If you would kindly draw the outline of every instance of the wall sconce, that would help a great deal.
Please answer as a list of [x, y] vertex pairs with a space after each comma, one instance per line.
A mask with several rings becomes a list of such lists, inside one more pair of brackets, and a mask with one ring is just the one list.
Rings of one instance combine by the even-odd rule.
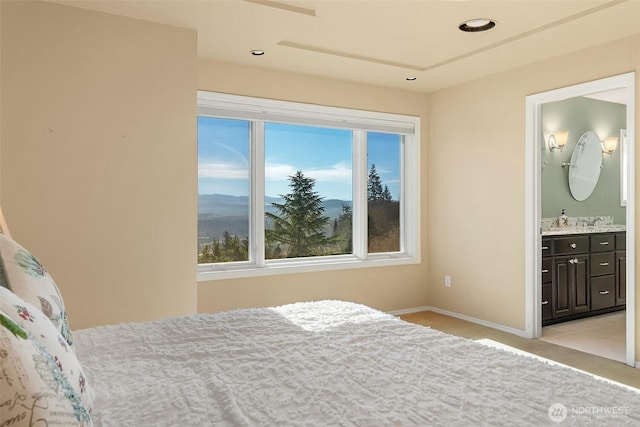
[[548, 139], [548, 144], [550, 151], [554, 151], [556, 149], [562, 151], [566, 143], [568, 138], [569, 132], [555, 132], [550, 135]]
[[617, 147], [618, 139], [617, 137], [608, 137], [601, 141], [602, 149], [603, 153], [607, 154], [610, 156], [612, 156]]

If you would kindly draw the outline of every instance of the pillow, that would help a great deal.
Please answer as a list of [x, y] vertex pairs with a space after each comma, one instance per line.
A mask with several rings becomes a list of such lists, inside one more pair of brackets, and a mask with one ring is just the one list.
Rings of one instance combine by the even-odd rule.
[[72, 345], [73, 341], [67, 320], [63, 299], [54, 281], [37, 259], [20, 245], [4, 234], [0, 234], [0, 258], [6, 278], [6, 287], [18, 296], [30, 303], [46, 314], [59, 331], [68, 344]]
[[85, 375], [77, 358], [68, 344], [62, 337], [56, 328], [42, 312], [32, 305], [17, 296], [5, 288], [0, 288], [0, 308], [10, 319], [24, 330], [50, 354], [83, 404], [89, 411], [93, 408], [93, 404]]
[[41, 425], [93, 426], [90, 413], [77, 396], [50, 353], [12, 319], [0, 309], [0, 425], [15, 427]]

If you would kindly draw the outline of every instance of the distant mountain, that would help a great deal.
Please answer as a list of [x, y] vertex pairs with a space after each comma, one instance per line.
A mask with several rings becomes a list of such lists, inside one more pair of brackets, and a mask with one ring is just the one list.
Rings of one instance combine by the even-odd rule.
[[[198, 234], [201, 245], [213, 238], [219, 239], [224, 231], [228, 231], [231, 235], [246, 236], [248, 232], [249, 201], [247, 196], [234, 196], [218, 194], [198, 194]], [[325, 209], [325, 215], [332, 219], [338, 217], [342, 212], [342, 205], [351, 206], [353, 202], [335, 199], [327, 199], [322, 202]], [[265, 211], [274, 213], [278, 213], [271, 203], [283, 203], [282, 198], [265, 197]]]
[[[198, 199], [198, 210], [199, 218], [204, 219], [211, 219], [219, 217], [248, 216], [249, 210], [249, 201], [247, 196], [236, 196], [217, 194], [199, 194]], [[322, 202], [325, 209], [325, 214], [331, 218], [339, 216], [342, 212], [342, 206], [345, 205], [351, 206], [353, 202], [335, 199], [327, 199]], [[276, 212], [271, 203], [282, 203], [284, 199], [272, 197], [265, 197], [265, 210], [268, 212]]]

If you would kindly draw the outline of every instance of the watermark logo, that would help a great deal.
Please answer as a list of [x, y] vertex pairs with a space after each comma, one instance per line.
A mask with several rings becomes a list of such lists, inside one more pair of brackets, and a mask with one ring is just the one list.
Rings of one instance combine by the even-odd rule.
[[553, 403], [548, 409], [548, 415], [550, 419], [554, 422], [559, 423], [565, 420], [567, 416], [568, 411], [565, 405], [558, 403]]
[[578, 418], [601, 419], [609, 419], [625, 417], [631, 412], [630, 408], [626, 407], [606, 407], [584, 406], [579, 406], [568, 408], [564, 405], [560, 403], [553, 403], [548, 409], [548, 415], [551, 421], [558, 423], [563, 422], [567, 417]]

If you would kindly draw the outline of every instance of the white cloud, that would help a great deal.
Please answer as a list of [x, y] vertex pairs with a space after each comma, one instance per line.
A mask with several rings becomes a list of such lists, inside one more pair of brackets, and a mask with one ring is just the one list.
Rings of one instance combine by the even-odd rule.
[[[327, 168], [311, 169], [302, 169], [303, 173], [307, 176], [319, 181], [325, 182], [332, 181], [349, 182], [351, 181], [352, 173], [351, 165], [347, 163], [338, 163]], [[267, 163], [265, 169], [265, 176], [267, 180], [283, 180], [295, 174], [298, 170], [294, 165]]]
[[[236, 179], [249, 179], [249, 170], [242, 165], [227, 163], [206, 162], [199, 164], [198, 173], [199, 178], [210, 178], [223, 180]], [[351, 165], [347, 163], [338, 163], [326, 168], [303, 170], [304, 175], [321, 182], [343, 182], [347, 184], [351, 182], [352, 172]], [[285, 164], [267, 163], [265, 166], [265, 179], [268, 181], [284, 181], [296, 173], [298, 169], [293, 165]]]
[[351, 182], [352, 172], [351, 165], [343, 162], [333, 165], [329, 168], [321, 169], [315, 169], [305, 172], [307, 175], [319, 181], [346, 181]]
[[198, 174], [199, 178], [231, 179], [249, 179], [249, 172], [247, 168], [237, 164], [209, 162], [207, 163], [200, 163], [198, 169]]
[[295, 174], [297, 170], [294, 166], [285, 164], [267, 163], [265, 165], [265, 180], [282, 180], [287, 178], [287, 177]]

